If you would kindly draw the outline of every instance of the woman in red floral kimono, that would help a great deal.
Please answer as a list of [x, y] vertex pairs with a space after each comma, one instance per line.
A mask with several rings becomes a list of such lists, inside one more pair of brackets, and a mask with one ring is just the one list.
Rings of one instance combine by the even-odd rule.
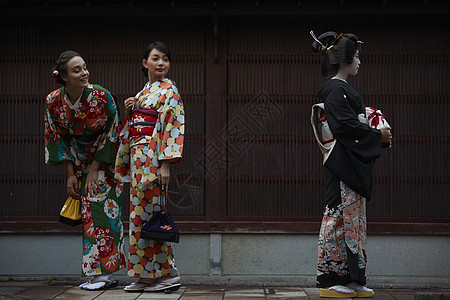
[[116, 177], [125, 182], [131, 182], [129, 246], [128, 276], [139, 279], [123, 289], [130, 292], [175, 290], [180, 287], [180, 274], [176, 267], [171, 243], [141, 238], [141, 229], [151, 217], [153, 212], [161, 210], [160, 196], [161, 192], [161, 186], [169, 184], [170, 172], [170, 164], [178, 161], [182, 158], [184, 139], [184, 109], [182, 101], [174, 82], [165, 77], [170, 68], [171, 54], [165, 45], [159, 42], [148, 45], [142, 61], [144, 75], [148, 80], [143, 89], [134, 97], [130, 97], [124, 101], [127, 121], [123, 122], [124, 128], [120, 131], [121, 141], [116, 161]]
[[322, 73], [325, 78], [332, 78], [323, 85], [317, 96], [324, 101], [326, 121], [335, 140], [334, 145], [327, 154], [324, 164], [324, 171], [326, 176], [325, 207], [319, 236], [317, 282], [317, 286], [322, 297], [342, 298], [359, 297], [373, 297], [374, 291], [365, 286], [366, 252], [365, 246], [366, 234], [366, 200], [370, 199], [372, 184], [372, 168], [376, 159], [381, 155], [381, 148], [391, 142], [390, 127], [383, 127], [379, 129], [369, 126], [366, 117], [366, 110], [361, 97], [347, 82], [348, 75], [357, 75], [360, 63], [359, 56], [359, 47], [361, 43], [355, 35], [348, 33], [339, 35], [334, 32], [326, 32], [317, 38], [311, 33], [314, 39], [313, 48], [314, 52], [323, 52]]
[[78, 53], [71, 51], [61, 53], [53, 72], [54, 79], [63, 86], [55, 90], [46, 97], [46, 108], [44, 116], [45, 130], [45, 162], [49, 165], [65, 165], [67, 177], [67, 191], [70, 197], [81, 200], [83, 228], [83, 251], [82, 276], [90, 276], [89, 280], [79, 287], [88, 290], [94, 290], [110, 288], [118, 285], [118, 281], [113, 279], [112, 273], [125, 267], [125, 260], [123, 238], [124, 234], [121, 216], [123, 184], [114, 179], [114, 164], [117, 148], [118, 112], [114, 99], [109, 91], [98, 85], [88, 83], [89, 75], [85, 61]]

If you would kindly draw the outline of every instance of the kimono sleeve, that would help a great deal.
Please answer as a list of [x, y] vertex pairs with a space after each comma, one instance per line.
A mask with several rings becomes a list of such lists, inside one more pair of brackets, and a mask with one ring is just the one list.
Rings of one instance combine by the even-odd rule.
[[128, 121], [126, 115], [123, 120], [119, 129], [119, 145], [116, 157], [115, 164], [115, 178], [123, 182], [130, 182], [131, 171], [130, 170], [130, 148], [129, 131], [130, 129], [128, 125]]
[[176, 160], [172, 162], [178, 162], [182, 157], [184, 141], [185, 122], [184, 107], [181, 98], [176, 87], [172, 86], [167, 91], [165, 95], [166, 97], [162, 112], [160, 116], [160, 126], [157, 127], [158, 133], [158, 147], [157, 145], [158, 160]]
[[45, 163], [48, 165], [59, 165], [68, 160], [73, 161], [75, 160], [70, 150], [71, 144], [71, 139], [70, 135], [66, 134], [66, 131], [58, 127], [55, 123], [53, 117], [58, 118], [58, 113], [51, 114], [48, 106], [53, 104], [56, 96], [54, 92], [47, 97], [46, 101], [46, 105], [44, 115], [44, 122], [45, 150]]
[[[355, 104], [352, 105], [351, 101], [356, 101], [356, 99], [351, 100], [343, 88], [334, 88], [330, 93], [325, 102], [325, 110], [328, 123], [333, 134], [337, 141], [363, 161], [369, 161], [378, 158], [381, 154], [381, 131], [377, 129], [372, 128], [358, 119], [358, 115], [354, 108]], [[361, 112], [365, 114], [365, 110]]]
[[101, 161], [110, 164], [115, 164], [116, 155], [118, 144], [118, 138], [119, 118], [118, 109], [112, 96], [110, 92], [107, 92], [106, 119], [107, 118], [103, 133], [102, 133], [98, 147], [93, 160]]

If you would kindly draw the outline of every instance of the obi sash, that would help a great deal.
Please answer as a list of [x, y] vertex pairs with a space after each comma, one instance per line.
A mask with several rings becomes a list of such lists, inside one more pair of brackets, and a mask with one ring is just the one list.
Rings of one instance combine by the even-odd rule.
[[[336, 143], [336, 141], [329, 127], [326, 117], [324, 107], [324, 103], [317, 103], [312, 106], [311, 122], [315, 137], [324, 156], [323, 163], [327, 160]], [[368, 124], [372, 128], [379, 129], [383, 127], [389, 127], [389, 125], [381, 111], [370, 107], [366, 107], [366, 113], [358, 114], [358, 118], [361, 123]], [[382, 147], [387, 147], [391, 144], [383, 144]]]
[[132, 110], [130, 136], [149, 135], [149, 136], [153, 135], [154, 128], [158, 117], [158, 112], [154, 109], [138, 108]]
[[69, 135], [73, 138], [78, 142], [82, 144], [87, 144], [97, 140], [100, 135], [102, 132], [103, 131], [98, 131], [90, 135]]

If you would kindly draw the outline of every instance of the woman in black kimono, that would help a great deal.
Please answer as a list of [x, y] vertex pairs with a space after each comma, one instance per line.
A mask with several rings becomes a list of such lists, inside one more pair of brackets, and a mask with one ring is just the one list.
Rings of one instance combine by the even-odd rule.
[[367, 123], [365, 108], [360, 95], [346, 82], [348, 75], [357, 75], [360, 63], [359, 56], [359, 47], [361, 43], [354, 34], [337, 34], [333, 32], [327, 32], [316, 38], [311, 31], [314, 40], [313, 51], [323, 53], [322, 68], [322, 73], [325, 78], [332, 78], [323, 85], [318, 94], [319, 98], [323, 100], [326, 120], [335, 140], [334, 145], [331, 149], [324, 164], [324, 170], [326, 177], [326, 186], [323, 218], [319, 236], [317, 286], [320, 290], [320, 296], [325, 297], [343, 298], [348, 297], [371, 297], [375, 294], [372, 289], [365, 287], [366, 281], [365, 271], [366, 263], [365, 241], [366, 237], [366, 200], [370, 198], [372, 182], [372, 168], [376, 159], [381, 155], [381, 148], [390, 144], [391, 140], [390, 128], [386, 127], [379, 129], [371, 128]]

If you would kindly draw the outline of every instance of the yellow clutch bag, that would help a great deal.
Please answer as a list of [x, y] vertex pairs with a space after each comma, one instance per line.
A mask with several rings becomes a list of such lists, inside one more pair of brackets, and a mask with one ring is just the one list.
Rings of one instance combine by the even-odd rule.
[[59, 221], [64, 224], [75, 226], [82, 223], [81, 207], [81, 203], [80, 200], [72, 198], [73, 197], [68, 197], [68, 198], [62, 208], [60, 214]]

